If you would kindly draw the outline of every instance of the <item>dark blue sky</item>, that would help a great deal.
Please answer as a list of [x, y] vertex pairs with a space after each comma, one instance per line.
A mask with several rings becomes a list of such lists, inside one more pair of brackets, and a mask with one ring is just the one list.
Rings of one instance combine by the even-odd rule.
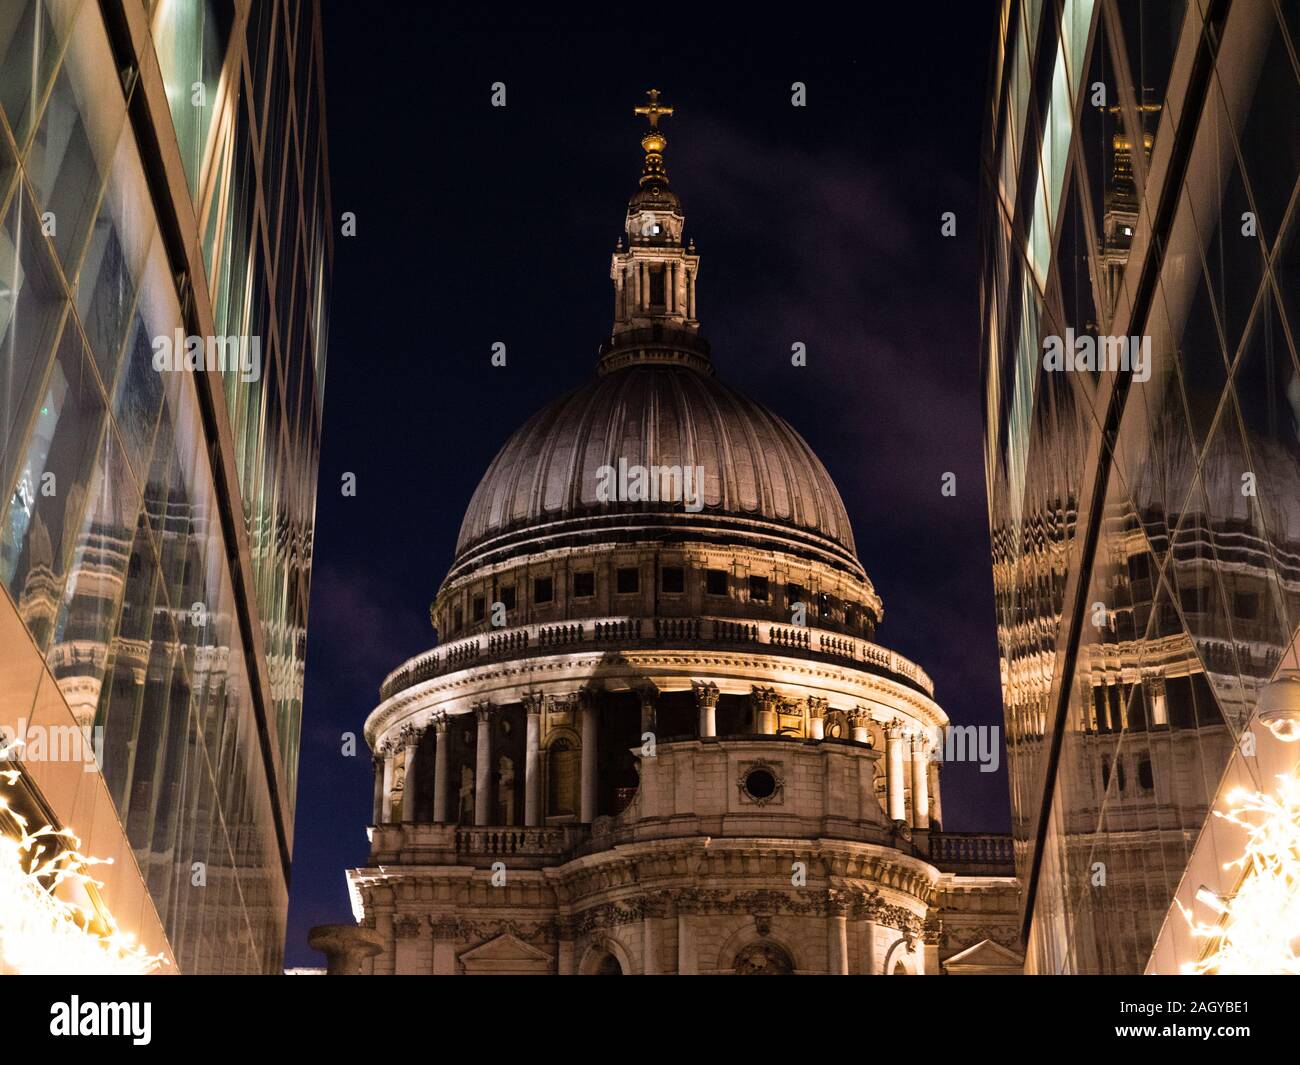
[[[678, 112], [666, 120], [668, 171], [702, 258], [697, 310], [720, 376], [782, 413], [807, 439], [837, 482], [853, 524], [860, 556], [885, 605], [879, 640], [918, 662], [935, 678], [937, 699], [957, 724], [1002, 723], [983, 475], [978, 357], [978, 149], [995, 15], [992, 1], [949, 5], [872, 5], [873, 22], [846, 23], [844, 7], [788, 25], [699, 6], [617, 21], [556, 23], [553, 16], [452, 15], [423, 4], [324, 4], [328, 113], [334, 212], [355, 211], [358, 235], [336, 242], [287, 964], [320, 964], [305, 939], [312, 924], [350, 920], [344, 868], [364, 863], [372, 787], [369, 756], [359, 736], [384, 674], [432, 643], [427, 609], [449, 564], [464, 508], [497, 448], [541, 403], [589, 377], [613, 310], [608, 261], [640, 169], [642, 124], [631, 112], [653, 85]], [[1007, 775], [955, 764], [943, 772], [946, 829], [1006, 830]], [[507, 84], [507, 108], [490, 107], [491, 83]], [[508, 344], [507, 368], [490, 367], [491, 345]], [[359, 756], [340, 757], [343, 733], [358, 734]], [[807, 84], [807, 108], [789, 105], [793, 81]], [[957, 213], [957, 237], [940, 236], [942, 212]], [[808, 367], [790, 366], [793, 342], [807, 344]], [[343, 473], [356, 473], [356, 498], [340, 494]], [[957, 496], [940, 495], [941, 476], [956, 473]]]

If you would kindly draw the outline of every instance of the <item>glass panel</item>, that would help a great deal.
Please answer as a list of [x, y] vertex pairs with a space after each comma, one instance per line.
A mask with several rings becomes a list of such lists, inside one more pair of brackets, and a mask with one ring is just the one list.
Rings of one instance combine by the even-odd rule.
[[111, 393], [123, 343], [127, 336], [141, 275], [155, 230], [154, 219], [132, 137], [121, 138], [108, 188], [100, 207], [87, 254], [79, 272], [76, 294], [77, 309], [105, 386]]
[[219, 81], [233, 19], [233, 6], [230, 0], [169, 0], [159, 6], [153, 25], [153, 36], [178, 142], [192, 193], [197, 201], [212, 126], [219, 109]]
[[75, 325], [71, 320], [65, 329], [39, 411], [16, 488], [5, 515], [0, 539], [0, 572], [38, 647], [44, 649], [49, 639], [87, 493], [105, 421], [106, 404]]
[[74, 18], [82, 0], [7, 0], [0, 8], [0, 104], [20, 146], [24, 144], [35, 123], [37, 112], [52, 77]]
[[84, 8], [26, 158], [26, 170], [42, 212], [44, 229], [69, 274], [74, 273], [125, 121], [125, 103], [117, 87], [116, 70], [96, 5]]
[[[14, 202], [0, 231], [0, 477], [0, 484], [8, 494], [26, 451], [26, 443], [51, 357], [59, 322], [66, 305], [65, 293], [33, 209], [23, 196]], [[16, 488], [27, 498], [33, 487], [26, 483]]]

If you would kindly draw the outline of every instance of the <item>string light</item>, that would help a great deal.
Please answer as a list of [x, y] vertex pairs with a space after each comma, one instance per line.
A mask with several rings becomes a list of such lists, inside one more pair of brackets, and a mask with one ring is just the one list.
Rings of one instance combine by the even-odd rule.
[[[163, 955], [151, 955], [128, 933], [122, 932], [110, 915], [71, 900], [69, 895], [84, 894], [84, 889], [103, 887], [88, 871], [95, 865], [112, 863], [79, 853], [80, 841], [71, 830], [45, 826], [29, 832], [29, 822], [0, 793], [0, 816], [7, 816], [17, 827], [17, 835], [0, 834], [0, 970], [22, 974], [133, 975], [151, 973], [167, 962]], [[21, 777], [17, 770], [0, 771], [0, 780], [10, 787]]]
[[1219, 916], [1214, 922], [1196, 922], [1189, 909], [1179, 904], [1194, 936], [1212, 944], [1200, 960], [1183, 964], [1184, 974], [1279, 974], [1300, 975], [1300, 776], [1279, 775], [1277, 788], [1272, 793], [1235, 789], [1225, 797], [1230, 809], [1215, 815], [1246, 830], [1246, 844], [1241, 857], [1224, 865], [1225, 870], [1239, 870], [1240, 882], [1235, 894], [1218, 896], [1203, 887], [1195, 897]]

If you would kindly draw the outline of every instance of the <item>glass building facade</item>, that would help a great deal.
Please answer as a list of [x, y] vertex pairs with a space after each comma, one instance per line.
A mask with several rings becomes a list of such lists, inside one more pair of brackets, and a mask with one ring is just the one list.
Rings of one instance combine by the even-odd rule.
[[[54, 816], [82, 836], [87, 852], [118, 854], [105, 891], [138, 874], [148, 900], [118, 918], [127, 929], [138, 921], [149, 950], [165, 950], [181, 972], [276, 972], [281, 965], [293, 823], [332, 249], [318, 2], [304, 0], [8, 0], [0, 6], [0, 631], [0, 701], [6, 723], [62, 713], [97, 736], [98, 772], [60, 779], [45, 765], [26, 766]], [[149, 942], [150, 927], [162, 928], [166, 943]]]
[[[1270, 0], [1004, 0], [995, 48], [983, 149], [984, 186], [981, 370], [986, 408], [986, 470], [1018, 875], [1022, 878], [1027, 973], [1142, 972], [1260, 688], [1294, 661], [1300, 605], [1300, 221], [1296, 188], [1300, 161], [1300, 4]], [[1115, 361], [1060, 369], [1043, 358], [1054, 337], [1079, 352], [1110, 350]]]

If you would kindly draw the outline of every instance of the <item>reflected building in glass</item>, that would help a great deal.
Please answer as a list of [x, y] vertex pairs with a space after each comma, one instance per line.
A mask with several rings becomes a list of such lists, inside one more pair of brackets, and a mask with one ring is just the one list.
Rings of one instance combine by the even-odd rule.
[[[28, 806], [78, 833], [87, 853], [112, 859], [96, 904], [182, 972], [277, 972], [281, 966], [292, 838], [332, 246], [318, 3], [309, 0], [14, 0], [0, 10], [0, 642], [0, 724]], [[90, 735], [94, 756], [54, 757], [44, 738], [71, 727]]]
[[[1300, 228], [1296, 178], [1300, 165], [1300, 9], [1296, 5], [1212, 0], [1005, 0], [1001, 8], [984, 141], [982, 348], [987, 476], [1018, 876], [1022, 880], [1027, 973], [1143, 972], [1163, 931], [1183, 919], [1174, 902], [1263, 687], [1296, 665], [1300, 609]], [[1057, 339], [1074, 352], [1100, 351], [1110, 358], [1060, 369], [1044, 356]]]

